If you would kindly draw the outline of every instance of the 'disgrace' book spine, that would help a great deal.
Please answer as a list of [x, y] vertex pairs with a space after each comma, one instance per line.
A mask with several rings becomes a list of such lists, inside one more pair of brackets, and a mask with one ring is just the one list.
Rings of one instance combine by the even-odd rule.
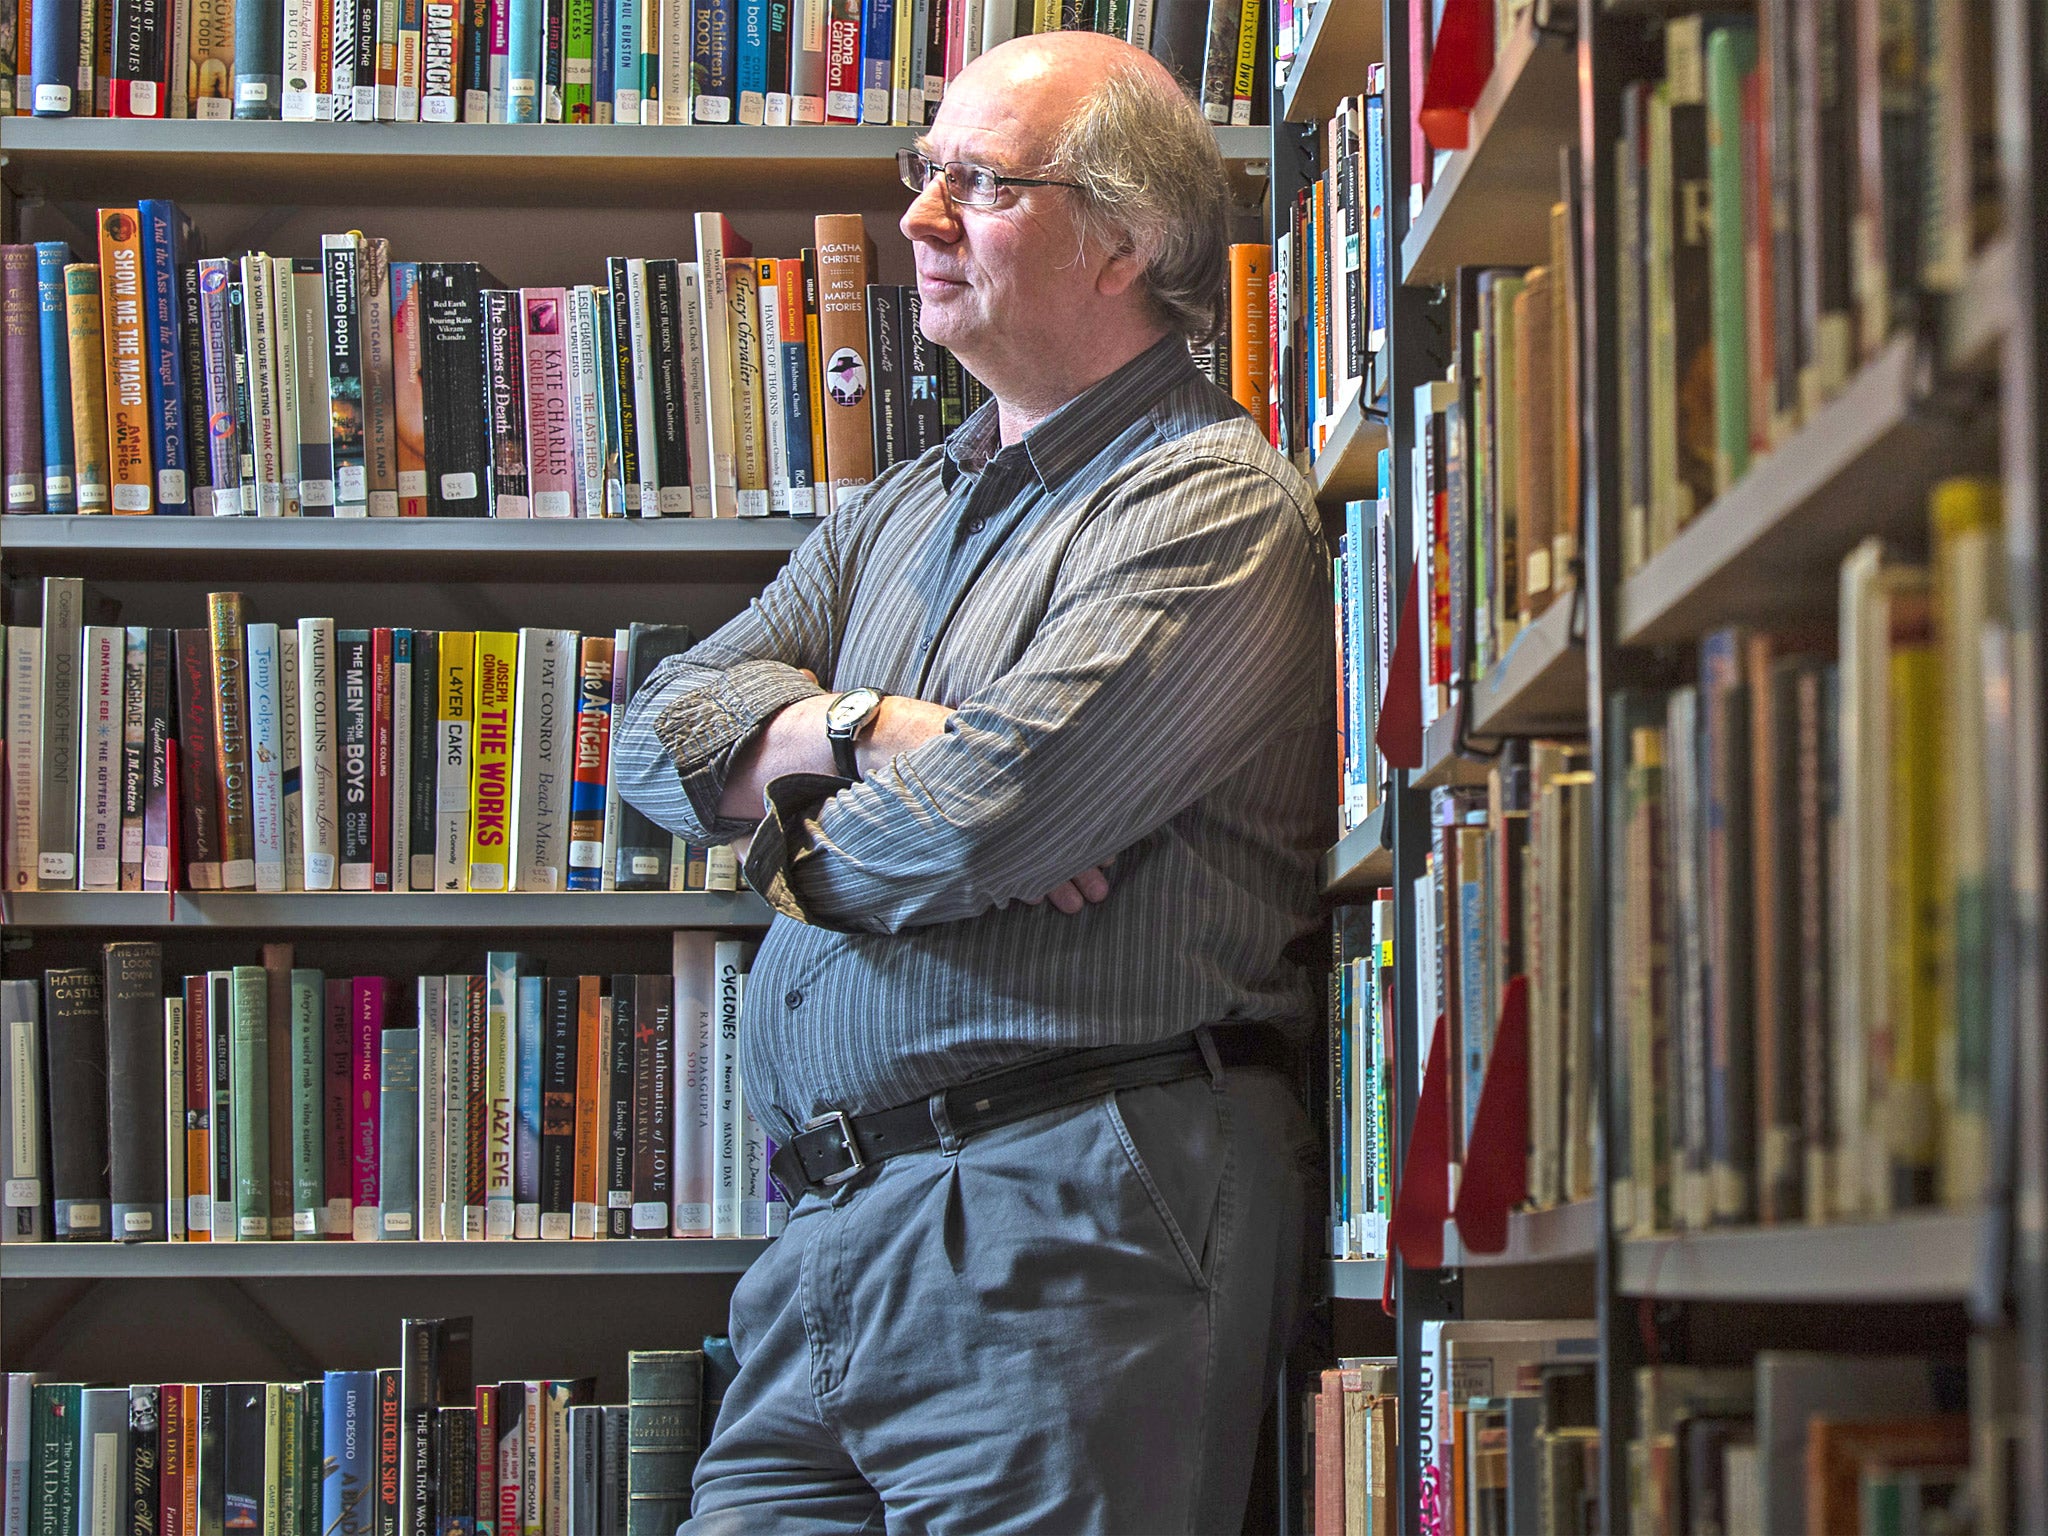
[[361, 356], [361, 422], [363, 434], [367, 512], [373, 518], [399, 515], [396, 391], [388, 239], [358, 237], [356, 333]]
[[209, 593], [208, 600], [212, 665], [214, 744], [221, 808], [221, 889], [252, 889], [255, 883], [254, 848], [248, 725], [248, 698], [245, 662], [246, 603], [241, 593]]
[[276, 119], [280, 116], [282, 91], [282, 7], [269, 0], [235, 0], [233, 21], [234, 35], [233, 111], [235, 118], [246, 120]]
[[165, 1150], [159, 1119], [165, 1096], [160, 945], [148, 940], [103, 945], [108, 1076], [107, 1101], [112, 1236], [121, 1241], [162, 1240], [165, 1232]]
[[179, 748], [177, 790], [184, 886], [189, 889], [220, 889], [220, 832], [219, 779], [213, 744], [213, 699], [210, 630], [188, 629], [174, 632], [178, 685]]
[[491, 515], [499, 517], [527, 517], [531, 515], [524, 416], [523, 323], [518, 290], [482, 289], [483, 330], [487, 365], [487, 407], [491, 454]]
[[111, 511], [104, 362], [104, 340], [99, 266], [94, 263], [74, 263], [64, 269], [66, 316], [78, 509], [83, 513], [103, 513]]
[[421, 266], [422, 342], [422, 395], [426, 427], [427, 512], [431, 516], [484, 516], [489, 508], [491, 445], [487, 407], [486, 365], [478, 268], [472, 263], [426, 263]]
[[574, 514], [575, 464], [570, 419], [570, 405], [564, 332], [566, 296], [562, 288], [535, 288], [518, 290], [523, 317], [524, 375], [523, 406], [529, 465], [530, 512], [533, 517], [563, 518]]
[[[323, 235], [322, 256], [325, 281], [329, 395], [335, 488], [335, 516], [368, 516], [365, 448], [363, 357], [358, 314], [358, 243], [355, 235]], [[337, 54], [337, 99], [344, 97]]]
[[320, 1241], [326, 1221], [325, 1156], [326, 981], [321, 971], [297, 967], [290, 972], [290, 1128], [292, 1201], [292, 1234], [295, 1240]]
[[37, 310], [40, 350], [43, 510], [53, 514], [77, 512], [69, 376], [68, 337], [64, 270], [71, 260], [70, 246], [60, 241], [44, 241], [35, 245]]
[[417, 518], [427, 514], [427, 483], [424, 438], [424, 390], [419, 263], [395, 262], [390, 264], [390, 294], [393, 345], [398, 515]]
[[334, 890], [339, 852], [339, 720], [336, 689], [336, 638], [331, 618], [306, 618], [298, 621], [298, 664], [296, 683], [299, 702], [299, 753], [301, 777], [301, 835], [304, 887], [310, 891]]
[[408, 825], [409, 859], [403, 871], [402, 889], [425, 892], [433, 890], [438, 813], [438, 756], [440, 745], [437, 729], [439, 697], [441, 635], [437, 631], [417, 630], [412, 632], [413, 666], [409, 744], [409, 795], [403, 811]]
[[568, 890], [601, 890], [604, 805], [609, 754], [610, 704], [614, 658], [613, 640], [608, 636], [590, 635], [581, 640], [566, 886]]
[[188, 441], [179, 275], [192, 238], [191, 220], [172, 202], [148, 198], [138, 203], [141, 237], [152, 461], [155, 467], [157, 512], [182, 515], [193, 511], [188, 494], [189, 465], [194, 445]]
[[[0, 1050], [6, 1051], [0, 1070], [7, 1088], [0, 1102], [0, 1128], [6, 1139], [0, 1146], [0, 1190], [4, 1190], [4, 1226], [0, 1226], [0, 1242], [42, 1242], [49, 1236], [44, 1209], [46, 1126], [38, 985], [33, 979], [0, 980]], [[16, 1441], [10, 1423], [8, 1445], [10, 1466], [27, 1448], [25, 1440]]]
[[352, 629], [336, 631], [336, 675], [338, 683], [340, 822], [340, 889], [364, 891], [371, 890], [372, 868], [371, 755], [372, 709], [371, 705], [372, 671], [371, 631]]
[[243, 450], [234, 398], [235, 362], [230, 323], [230, 263], [224, 258], [205, 258], [198, 263], [204, 403], [215, 515], [239, 515], [256, 511], [255, 489], [243, 476]]
[[5, 511], [20, 513], [41, 513], [45, 503], [41, 341], [42, 334], [36, 248], [28, 245], [0, 245], [0, 364], [5, 380], [4, 423]]
[[615, 411], [612, 421], [612, 436], [618, 447], [618, 478], [626, 515], [641, 515], [641, 466], [639, 462], [638, 397], [633, 384], [635, 356], [631, 310], [630, 289], [642, 281], [643, 270], [626, 258], [607, 258], [607, 295], [612, 343], [608, 371], [617, 383], [611, 393]]
[[176, 747], [174, 631], [161, 628], [148, 629], [145, 650], [144, 731], [144, 797], [142, 823], [141, 890], [162, 892], [171, 888], [172, 825], [178, 809], [171, 797], [171, 760]]
[[689, 451], [685, 423], [687, 407], [685, 381], [680, 263], [670, 259], [655, 259], [646, 263], [647, 327], [652, 362], [651, 379], [659, 506], [662, 516], [689, 516], [692, 509]]
[[100, 975], [89, 968], [52, 969], [44, 972], [44, 1003], [54, 1234], [58, 1240], [108, 1240], [111, 1236], [107, 1152], [108, 1061]]

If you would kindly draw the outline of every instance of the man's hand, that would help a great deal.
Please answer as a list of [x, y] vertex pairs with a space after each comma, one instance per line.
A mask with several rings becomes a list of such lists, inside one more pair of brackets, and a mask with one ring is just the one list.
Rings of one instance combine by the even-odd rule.
[[1068, 915], [1078, 914], [1086, 905], [1102, 903], [1110, 892], [1107, 874], [1111, 861], [1105, 860], [1103, 864], [1089, 869], [1055, 887], [1043, 896], [1028, 899], [1027, 904], [1038, 905], [1048, 900], [1060, 911]]

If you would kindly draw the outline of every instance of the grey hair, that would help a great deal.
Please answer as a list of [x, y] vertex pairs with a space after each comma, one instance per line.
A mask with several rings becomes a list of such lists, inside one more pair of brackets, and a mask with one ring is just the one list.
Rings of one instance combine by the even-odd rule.
[[1195, 342], [1214, 334], [1221, 323], [1227, 265], [1227, 182], [1213, 131], [1191, 98], [1134, 61], [1118, 67], [1072, 111], [1050, 150], [1050, 175], [1076, 182], [1077, 221], [1084, 248], [1135, 252], [1145, 259], [1144, 289], [1161, 321]]

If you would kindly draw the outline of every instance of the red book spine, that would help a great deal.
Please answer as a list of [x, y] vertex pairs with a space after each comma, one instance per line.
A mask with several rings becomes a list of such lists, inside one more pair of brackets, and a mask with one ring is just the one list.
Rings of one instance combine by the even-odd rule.
[[383, 977], [358, 977], [353, 980], [351, 1035], [353, 1043], [350, 1104], [353, 1204], [352, 1221], [357, 1241], [376, 1239], [379, 1167], [381, 1035], [384, 1024], [387, 984]]
[[323, 1077], [323, 1183], [328, 1198], [323, 1233], [329, 1239], [352, 1239], [351, 1154], [353, 1127], [351, 1107], [354, 1055], [351, 1021], [352, 989], [349, 980], [336, 978], [325, 982], [325, 1021]]
[[401, 1436], [401, 1371], [387, 1368], [378, 1371], [376, 1465], [377, 1469], [376, 1498], [379, 1530], [396, 1530], [399, 1516], [399, 1452]]
[[382, 892], [391, 891], [392, 835], [393, 669], [393, 632], [389, 627], [372, 630], [372, 773], [371, 796], [372, 830], [372, 890]]
[[857, 0], [828, 0], [826, 122], [857, 124], [861, 117], [861, 8]]

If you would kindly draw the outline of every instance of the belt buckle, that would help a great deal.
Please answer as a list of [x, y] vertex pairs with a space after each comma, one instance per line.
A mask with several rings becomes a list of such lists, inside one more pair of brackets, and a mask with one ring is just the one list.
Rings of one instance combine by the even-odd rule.
[[848, 1116], [842, 1111], [834, 1110], [814, 1117], [806, 1122], [803, 1128], [806, 1132], [836, 1123], [848, 1155], [851, 1159], [851, 1166], [839, 1172], [827, 1175], [817, 1181], [820, 1188], [831, 1189], [845, 1183], [864, 1171], [869, 1166], [860, 1153]]

